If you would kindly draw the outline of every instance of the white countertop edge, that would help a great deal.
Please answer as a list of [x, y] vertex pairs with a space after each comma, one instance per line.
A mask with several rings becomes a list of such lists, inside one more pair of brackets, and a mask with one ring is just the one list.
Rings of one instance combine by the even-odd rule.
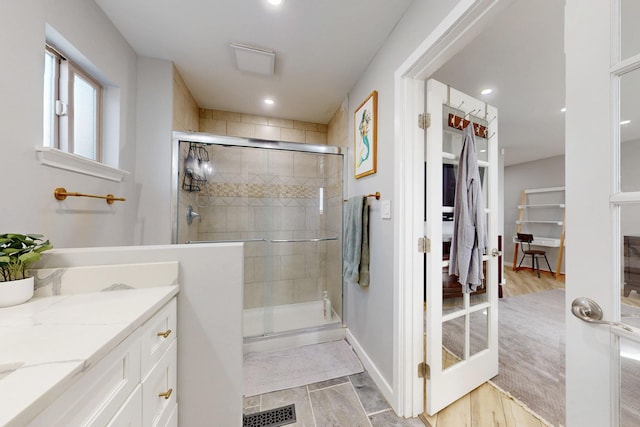
[[[52, 366], [75, 365], [59, 380], [34, 399], [18, 407], [10, 408], [9, 412], [5, 406], [0, 413], [0, 426], [7, 427], [20, 427], [25, 425], [50, 405], [62, 394], [78, 380], [82, 374], [90, 369], [107, 355], [148, 320], [169, 301], [179, 293], [179, 286], [161, 286], [168, 291], [163, 295], [159, 299], [126, 325], [116, 334], [109, 339], [98, 349], [84, 360], [55, 361], [48, 364]], [[156, 290], [161, 287], [153, 287], [151, 288], [139, 288], [137, 289]], [[132, 290], [112, 291], [113, 292], [129, 292]], [[2, 385], [0, 379], [0, 391]], [[74, 296], [66, 296], [69, 298]]]

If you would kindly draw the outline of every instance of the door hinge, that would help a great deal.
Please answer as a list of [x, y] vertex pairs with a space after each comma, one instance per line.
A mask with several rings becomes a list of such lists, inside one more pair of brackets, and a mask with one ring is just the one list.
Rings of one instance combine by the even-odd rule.
[[418, 126], [422, 129], [426, 129], [430, 126], [431, 122], [431, 118], [429, 113], [424, 113], [426, 114], [419, 114], [418, 119]]
[[430, 369], [429, 365], [424, 362], [422, 362], [418, 364], [418, 376], [419, 378], [423, 378], [430, 379]]
[[431, 243], [429, 238], [425, 237], [421, 237], [419, 238], [418, 239], [418, 252], [423, 253], [430, 253], [431, 249]]

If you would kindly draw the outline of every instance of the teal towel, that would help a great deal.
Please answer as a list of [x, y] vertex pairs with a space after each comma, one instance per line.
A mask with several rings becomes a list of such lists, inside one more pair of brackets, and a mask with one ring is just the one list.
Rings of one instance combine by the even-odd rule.
[[368, 231], [368, 208], [365, 197], [360, 196], [350, 198], [344, 211], [343, 255], [343, 279], [349, 283], [358, 283], [362, 286], [369, 286], [369, 254]]

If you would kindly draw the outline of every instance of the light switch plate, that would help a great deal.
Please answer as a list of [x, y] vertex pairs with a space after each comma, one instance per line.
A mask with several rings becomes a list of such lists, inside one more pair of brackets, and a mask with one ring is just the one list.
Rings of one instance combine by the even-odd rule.
[[389, 200], [382, 200], [381, 203], [381, 218], [384, 219], [391, 219], [391, 201]]

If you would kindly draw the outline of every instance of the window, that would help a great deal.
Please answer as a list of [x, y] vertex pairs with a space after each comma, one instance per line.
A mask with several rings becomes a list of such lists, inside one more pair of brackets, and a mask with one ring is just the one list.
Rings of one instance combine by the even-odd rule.
[[96, 161], [101, 161], [101, 110], [103, 89], [100, 83], [77, 65], [70, 61], [56, 49], [47, 45], [45, 49], [43, 129], [44, 146], [55, 148]]

